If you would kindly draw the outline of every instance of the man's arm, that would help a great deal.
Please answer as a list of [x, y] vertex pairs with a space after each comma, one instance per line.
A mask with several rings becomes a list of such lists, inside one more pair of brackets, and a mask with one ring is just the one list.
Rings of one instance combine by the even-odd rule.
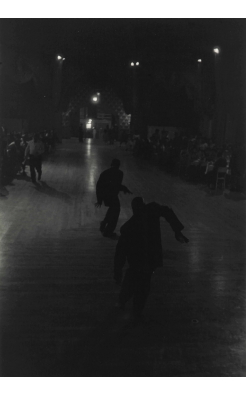
[[124, 174], [121, 170], [119, 170], [119, 174], [118, 181], [119, 185], [121, 185], [123, 180]]
[[125, 193], [126, 195], [126, 193], [131, 194], [133, 193], [125, 186], [124, 185], [120, 185], [120, 189], [119, 190]]
[[160, 206], [160, 216], [164, 217], [171, 227], [175, 234], [175, 236], [176, 240], [182, 243], [188, 243], [189, 241], [189, 239], [184, 236], [181, 231], [184, 229], [184, 225], [180, 222], [173, 210], [167, 206]]

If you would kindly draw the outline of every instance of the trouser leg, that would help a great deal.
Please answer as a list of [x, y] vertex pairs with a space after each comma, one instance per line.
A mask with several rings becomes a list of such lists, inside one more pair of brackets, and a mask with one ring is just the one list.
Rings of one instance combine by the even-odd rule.
[[121, 306], [124, 306], [126, 302], [132, 298], [134, 293], [134, 276], [133, 272], [129, 269], [127, 269], [122, 283], [121, 290], [119, 296], [119, 302]]
[[108, 222], [109, 222], [111, 214], [111, 211], [112, 207], [110, 206], [107, 211], [105, 217], [103, 221], [105, 224], [106, 226]]
[[120, 212], [120, 203], [118, 197], [112, 205], [111, 204], [106, 214], [105, 218], [103, 222], [104, 222], [107, 224], [105, 228], [105, 232], [106, 234], [110, 234], [113, 233], [117, 225], [118, 220]]
[[38, 174], [38, 178], [39, 180], [41, 179], [42, 171], [42, 159], [41, 157], [37, 157], [36, 159], [36, 163], [35, 166]]
[[134, 290], [133, 305], [133, 309], [134, 315], [138, 316], [141, 315], [145, 305], [150, 292], [150, 285], [152, 273], [138, 273], [134, 283]]
[[30, 156], [29, 164], [30, 166], [30, 172], [32, 181], [35, 182], [36, 180], [35, 164], [35, 158], [32, 156]]
[[112, 207], [110, 205], [107, 211], [104, 219], [103, 220], [102, 222], [101, 220], [100, 226], [100, 230], [103, 234], [104, 233], [108, 223], [110, 220]]

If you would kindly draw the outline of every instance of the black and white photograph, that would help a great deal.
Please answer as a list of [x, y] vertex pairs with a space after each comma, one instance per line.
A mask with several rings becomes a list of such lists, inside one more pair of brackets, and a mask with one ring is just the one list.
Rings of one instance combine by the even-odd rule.
[[[204, 13], [181, 12], [174, 4], [171, 14], [156, 2], [145, 4], [129, 2], [118, 4], [112, 2], [90, 3], [90, 12], [83, 12], [86, 3], [58, 2], [50, 12], [48, 2], [41, 12], [24, 9], [19, 14], [10, 8], [6, 16], [0, 19], [0, 377], [6, 378], [113, 378], [113, 394], [121, 392], [121, 382], [114, 378], [142, 378], [141, 386], [124, 390], [133, 393], [144, 392], [144, 378], [198, 378], [246, 377], [246, 145], [246, 18], [229, 12]], [[164, 383], [157, 393], [171, 392]]]

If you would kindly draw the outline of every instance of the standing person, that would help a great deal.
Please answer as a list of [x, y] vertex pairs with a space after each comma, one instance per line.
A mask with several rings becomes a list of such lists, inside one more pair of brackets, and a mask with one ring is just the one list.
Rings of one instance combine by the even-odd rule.
[[96, 188], [97, 201], [95, 204], [96, 207], [101, 207], [102, 203], [108, 208], [106, 215], [104, 219], [100, 225], [100, 230], [103, 234], [104, 237], [115, 238], [118, 236], [114, 233], [118, 220], [120, 212], [120, 202], [118, 196], [119, 192], [122, 191], [125, 193], [131, 193], [127, 187], [122, 184], [124, 174], [120, 169], [120, 161], [117, 159], [113, 159], [110, 168], [102, 172], [97, 183]]
[[25, 151], [25, 161], [29, 156], [29, 161], [31, 177], [33, 183], [36, 183], [36, 171], [34, 170], [37, 170], [38, 176], [38, 180], [41, 180], [42, 170], [42, 154], [43, 154], [45, 150], [44, 145], [40, 139], [38, 134], [35, 134], [32, 140], [28, 142], [28, 144]]
[[180, 232], [185, 228], [178, 219], [173, 211], [167, 206], [163, 206], [154, 202], [145, 205], [143, 197], [135, 197], [132, 201], [133, 216], [121, 227], [120, 231], [121, 235], [117, 244], [114, 259], [114, 278], [117, 283], [121, 283], [122, 277], [122, 269], [127, 259], [129, 267], [126, 271], [119, 296], [119, 307], [124, 310], [126, 302], [133, 297], [133, 313], [136, 320], [140, 319], [150, 291], [151, 276], [155, 269], [163, 265], [162, 260], [162, 249], [160, 225], [160, 217], [163, 217], [170, 225], [175, 234], [175, 238], [182, 243], [187, 243], [189, 240]]
[[20, 143], [21, 160], [21, 164], [23, 175], [25, 175], [25, 165], [26, 167], [25, 160], [25, 151], [27, 146], [27, 142], [26, 137], [25, 135], [22, 135]]
[[14, 137], [13, 141], [9, 144], [7, 148], [11, 166], [11, 176], [14, 177], [15, 177], [15, 175], [21, 171], [22, 164], [23, 158], [21, 155], [20, 139], [21, 139], [19, 134], [15, 134]]

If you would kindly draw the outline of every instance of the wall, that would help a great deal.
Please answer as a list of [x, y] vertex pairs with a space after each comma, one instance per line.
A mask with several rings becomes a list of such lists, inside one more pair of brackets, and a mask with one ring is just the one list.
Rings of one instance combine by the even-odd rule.
[[14, 131], [18, 133], [27, 134], [28, 132], [28, 120], [18, 119], [10, 119], [4, 118], [1, 120], [1, 124], [8, 132], [12, 132]]
[[246, 32], [245, 23], [238, 22], [239, 28], [228, 29], [221, 38], [221, 52], [218, 57], [215, 67], [216, 99], [216, 106], [213, 127], [213, 135], [220, 144], [226, 140], [234, 145], [236, 142], [245, 143], [246, 124], [245, 120], [246, 90], [246, 80], [245, 76], [246, 64]]

